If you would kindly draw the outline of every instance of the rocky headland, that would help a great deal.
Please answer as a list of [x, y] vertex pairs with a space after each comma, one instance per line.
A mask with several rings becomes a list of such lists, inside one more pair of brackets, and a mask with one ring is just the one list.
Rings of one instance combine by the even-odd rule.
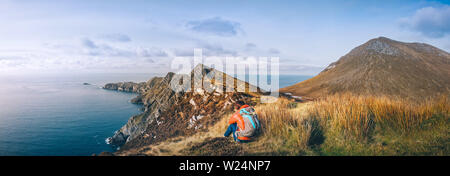
[[[136, 93], [140, 94], [131, 102], [143, 104], [143, 113], [130, 118], [126, 124], [121, 128], [111, 137], [106, 141], [115, 146], [120, 146], [120, 150], [125, 150], [162, 141], [169, 138], [184, 135], [191, 135], [215, 123], [223, 114], [231, 111], [233, 103], [239, 100], [243, 100], [251, 104], [256, 104], [263, 93], [260, 89], [217, 70], [201, 65], [197, 65], [191, 72], [191, 78], [190, 91], [175, 91], [171, 86], [171, 81], [187, 75], [179, 75], [170, 72], [164, 77], [155, 77], [146, 82], [138, 83], [127, 82], [121, 83], [110, 83], [105, 85], [104, 89]], [[235, 86], [226, 91], [226, 83], [234, 82]], [[244, 84], [246, 89], [245, 91], [238, 91], [237, 85]], [[216, 75], [223, 74], [220, 80]], [[258, 90], [253, 93], [249, 90]], [[180, 86], [174, 89], [184, 88], [183, 87]]]

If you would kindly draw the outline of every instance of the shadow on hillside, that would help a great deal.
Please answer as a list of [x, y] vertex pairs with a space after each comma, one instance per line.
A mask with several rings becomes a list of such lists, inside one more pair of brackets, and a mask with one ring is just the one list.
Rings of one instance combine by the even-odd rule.
[[232, 141], [231, 142], [229, 138], [221, 137], [217, 137], [213, 138], [208, 138], [204, 141], [198, 144], [193, 145], [191, 148], [187, 149], [186, 154], [190, 155], [201, 156], [236, 156], [243, 155], [243, 147], [238, 144]]

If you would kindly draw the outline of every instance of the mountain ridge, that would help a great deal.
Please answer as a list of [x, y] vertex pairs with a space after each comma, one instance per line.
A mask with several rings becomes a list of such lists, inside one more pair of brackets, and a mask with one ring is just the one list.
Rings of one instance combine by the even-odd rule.
[[315, 98], [323, 97], [332, 94], [349, 92], [354, 94], [367, 95], [379, 95], [405, 97], [413, 99], [417, 99], [444, 94], [448, 94], [450, 90], [450, 54], [440, 49], [430, 45], [422, 43], [406, 43], [397, 41], [384, 37], [380, 37], [371, 40], [353, 49], [347, 54], [343, 56], [337, 61], [332, 63], [316, 76], [312, 78], [296, 84], [280, 89], [280, 92], [286, 93], [290, 93], [296, 96], [301, 96]]

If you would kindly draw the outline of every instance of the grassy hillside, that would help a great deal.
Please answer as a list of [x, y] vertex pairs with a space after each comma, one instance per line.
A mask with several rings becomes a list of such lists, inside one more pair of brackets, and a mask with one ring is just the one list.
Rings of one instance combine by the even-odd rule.
[[390, 99], [386, 97], [368, 97], [347, 95], [333, 96], [313, 103], [308, 112], [310, 117], [320, 119], [321, 125], [324, 129], [324, 135], [326, 139], [315, 151], [320, 155], [449, 155], [450, 150], [449, 146], [450, 124], [449, 118], [450, 106], [447, 97], [443, 97], [435, 100], [429, 100], [419, 103], [415, 103], [399, 99]]
[[159, 144], [143, 147], [120, 155], [449, 155], [450, 119], [449, 120], [450, 106], [447, 97], [415, 103], [399, 99], [390, 99], [386, 97], [365, 97], [346, 94], [333, 96], [312, 102], [298, 103], [282, 99], [274, 104], [260, 105], [255, 108], [259, 115], [260, 120], [263, 127], [261, 135], [253, 142], [245, 144], [235, 144], [231, 138], [225, 138], [221, 137], [226, 129], [230, 114], [223, 116], [221, 120], [206, 131], [200, 132], [192, 136], [172, 138]]

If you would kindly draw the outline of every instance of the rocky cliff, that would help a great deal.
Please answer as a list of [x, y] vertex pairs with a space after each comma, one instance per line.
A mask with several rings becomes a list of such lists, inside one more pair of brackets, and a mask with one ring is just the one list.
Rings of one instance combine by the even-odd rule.
[[[201, 65], [197, 65], [190, 74], [191, 78], [190, 91], [182, 92], [176, 92], [171, 87], [171, 81], [175, 78], [179, 78], [187, 75], [178, 75], [173, 73], [169, 73], [164, 77], [155, 77], [145, 83], [117, 83], [104, 85], [106, 89], [140, 93], [136, 100], [143, 104], [144, 113], [131, 117], [128, 122], [109, 139], [110, 143], [117, 146], [121, 146], [121, 150], [123, 150], [162, 141], [168, 138], [183, 135], [190, 135], [215, 123], [221, 115], [232, 110], [232, 105], [235, 101], [242, 100], [250, 104], [256, 104], [263, 92], [258, 88], [214, 69]], [[245, 84], [245, 91], [238, 91], [238, 84]], [[232, 82], [236, 85], [230, 88], [226, 91], [225, 85]], [[176, 89], [183, 88], [179, 85]], [[222, 75], [222, 78], [217, 76]], [[251, 90], [257, 90], [252, 92]]]
[[104, 89], [113, 90], [127, 92], [138, 93], [142, 93], [146, 91], [147, 85], [145, 82], [138, 83], [130, 82], [122, 82], [118, 83], [109, 83], [107, 84], [103, 87]]

